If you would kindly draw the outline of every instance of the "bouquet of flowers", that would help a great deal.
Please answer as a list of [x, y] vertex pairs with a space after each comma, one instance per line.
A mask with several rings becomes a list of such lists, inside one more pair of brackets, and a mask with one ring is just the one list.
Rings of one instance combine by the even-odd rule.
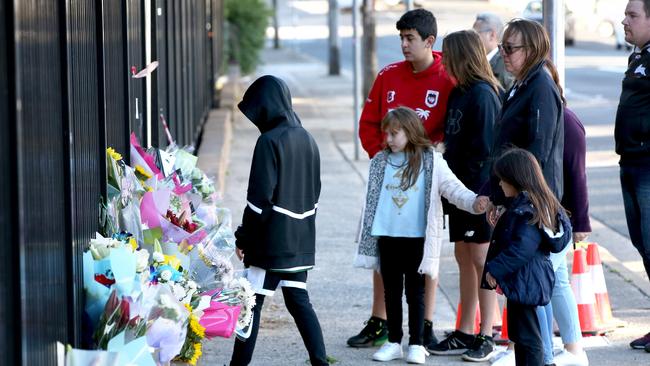
[[189, 363], [191, 365], [196, 365], [196, 363], [202, 354], [202, 341], [205, 337], [205, 327], [202, 326], [199, 321], [199, 317], [193, 312], [193, 308], [189, 304], [185, 304], [186, 308], [190, 312], [190, 316], [187, 328], [187, 336], [179, 354], [175, 359], [176, 360]]
[[[93, 339], [99, 351], [70, 350], [69, 354], [74, 360], [94, 359], [120, 363], [124, 360], [140, 365], [169, 362], [173, 359], [194, 365], [201, 356], [203, 339], [216, 336], [230, 337], [235, 330], [246, 326], [251, 322], [255, 296], [246, 279], [237, 278], [231, 259], [235, 250], [229, 210], [218, 205], [214, 192], [214, 183], [196, 166], [197, 158], [187, 149], [180, 149], [172, 144], [167, 150], [143, 149], [132, 134], [130, 152], [132, 166], [126, 165], [119, 154], [111, 148], [107, 149], [107, 185], [109, 194], [101, 209], [101, 233], [91, 240], [83, 256], [84, 288], [86, 292], [85, 310], [94, 329]], [[148, 357], [139, 358], [144, 351]]]

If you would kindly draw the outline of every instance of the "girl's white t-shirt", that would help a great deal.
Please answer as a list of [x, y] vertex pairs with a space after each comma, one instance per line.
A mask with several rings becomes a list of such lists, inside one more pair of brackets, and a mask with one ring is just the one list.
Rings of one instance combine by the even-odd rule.
[[384, 177], [371, 231], [371, 236], [410, 237], [425, 237], [426, 225], [425, 198], [425, 186], [424, 171], [421, 169], [415, 184], [404, 191], [400, 187], [402, 175], [407, 164], [405, 152], [389, 153], [385, 170]]

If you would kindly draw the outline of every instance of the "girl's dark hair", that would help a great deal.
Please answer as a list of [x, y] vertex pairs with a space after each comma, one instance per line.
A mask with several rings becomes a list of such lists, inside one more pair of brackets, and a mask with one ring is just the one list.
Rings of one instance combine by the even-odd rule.
[[405, 30], [415, 29], [419, 34], [423, 40], [431, 36], [437, 39], [437, 22], [435, 16], [430, 11], [420, 8], [411, 10], [403, 14], [397, 22], [396, 27], [398, 31]]
[[521, 74], [518, 79], [522, 80], [526, 78], [532, 69], [536, 67], [539, 63], [544, 62], [546, 68], [549, 72], [557, 87], [563, 104], [565, 104], [562, 87], [559, 83], [559, 78], [557, 70], [550, 57], [550, 39], [544, 27], [536, 21], [526, 19], [516, 18], [507, 23], [502, 39], [503, 44], [507, 42], [516, 34], [521, 34], [522, 45], [526, 54], [526, 59], [522, 67]]
[[[404, 151], [406, 155], [407, 165], [404, 171], [401, 179], [400, 188], [405, 191], [416, 183], [422, 164], [424, 151], [432, 146], [432, 144], [423, 126], [422, 122], [414, 110], [406, 107], [399, 107], [388, 112], [381, 122], [381, 128], [383, 132], [392, 131], [403, 130], [407, 138], [407, 142]], [[387, 153], [391, 152], [388, 147]]]
[[517, 148], [512, 148], [505, 151], [497, 160], [494, 165], [494, 172], [497, 177], [503, 181], [511, 185], [520, 192], [527, 191], [531, 201], [536, 211], [530, 223], [548, 227], [555, 230], [557, 214], [563, 210], [562, 206], [549, 187], [546, 182], [541, 169], [535, 157], [529, 152], [523, 149]]
[[490, 85], [497, 95], [502, 91], [499, 82], [495, 77], [486, 56], [485, 48], [478, 34], [473, 30], [462, 30], [448, 34], [444, 39], [442, 47], [443, 57], [442, 61], [445, 68], [452, 77], [457, 81], [458, 85], [461, 89], [465, 90], [473, 84], [479, 81], [484, 81]]

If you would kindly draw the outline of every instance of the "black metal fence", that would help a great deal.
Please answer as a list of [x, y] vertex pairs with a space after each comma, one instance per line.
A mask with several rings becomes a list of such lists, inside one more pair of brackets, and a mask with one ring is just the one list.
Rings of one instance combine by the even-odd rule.
[[[111, 145], [128, 159], [129, 135], [132, 130], [144, 145], [167, 146], [167, 139], [159, 120], [160, 113], [167, 119], [172, 137], [179, 145], [194, 144], [213, 101], [213, 86], [221, 60], [222, 0], [132, 0], [58, 1], [15, 0], [0, 2], [0, 179], [0, 365], [54, 365], [57, 359], [56, 341], [81, 346], [83, 303], [81, 253], [98, 227], [98, 203], [105, 190], [105, 148]], [[133, 79], [131, 69], [140, 70], [155, 59], [160, 65], [149, 78]]]

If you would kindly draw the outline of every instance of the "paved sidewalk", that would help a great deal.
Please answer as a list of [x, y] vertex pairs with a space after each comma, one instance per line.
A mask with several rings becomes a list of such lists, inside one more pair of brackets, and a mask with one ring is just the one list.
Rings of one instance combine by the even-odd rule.
[[[364, 191], [368, 160], [363, 150], [359, 161], [353, 161], [353, 122], [350, 75], [328, 77], [326, 65], [289, 50], [266, 50], [262, 53], [263, 64], [257, 74], [273, 74], [285, 80], [291, 89], [295, 109], [305, 126], [314, 136], [320, 147], [322, 166], [322, 191], [317, 219], [317, 263], [309, 278], [308, 285], [314, 307], [321, 322], [328, 354], [337, 359], [340, 365], [379, 365], [370, 359], [374, 349], [355, 349], [345, 346], [346, 339], [360, 330], [369, 315], [371, 302], [371, 272], [353, 268], [352, 264], [356, 247], [354, 240]], [[629, 249], [631, 245], [625, 238], [615, 234], [601, 223], [595, 223], [593, 238], [602, 243], [614, 241], [609, 251], [601, 254], [606, 265], [606, 278], [615, 317], [627, 323], [626, 327], [617, 329], [608, 338], [588, 341], [601, 346], [587, 350], [592, 365], [650, 365], [650, 354], [629, 349], [627, 345], [631, 339], [650, 330], [650, 287], [646, 279], [628, 268], [618, 257], [634, 258]], [[304, 365], [308, 357], [292, 319], [284, 307], [280, 292], [266, 300], [262, 316], [262, 324], [252, 365]], [[250, 162], [254, 144], [260, 132], [237, 111], [233, 114], [228, 166], [225, 172], [224, 205], [232, 210], [234, 226], [240, 222], [245, 200]], [[456, 305], [458, 301], [458, 269], [453, 256], [453, 245], [444, 245], [434, 327], [439, 338], [454, 326]], [[205, 343], [202, 365], [221, 365], [229, 362], [233, 339], [217, 339]], [[205, 134], [198, 164], [215, 172], [225, 150], [218, 146], [224, 142], [213, 134]], [[432, 356], [427, 358], [427, 364], [468, 365], [457, 357]], [[216, 119], [210, 119], [207, 127], [213, 130], [226, 130], [221, 126], [214, 126]], [[386, 363], [390, 365], [405, 364], [401, 360]]]

